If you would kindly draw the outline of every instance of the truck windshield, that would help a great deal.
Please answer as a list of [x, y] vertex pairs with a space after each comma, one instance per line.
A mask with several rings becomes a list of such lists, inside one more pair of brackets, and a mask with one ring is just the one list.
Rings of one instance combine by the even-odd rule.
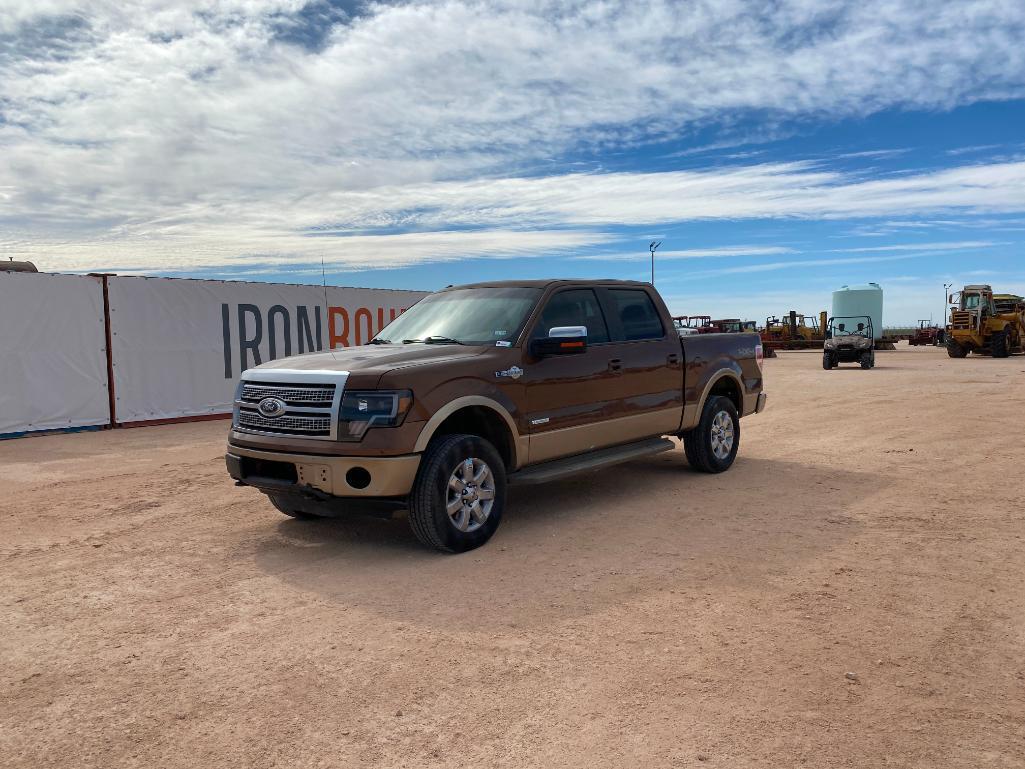
[[444, 291], [429, 295], [394, 320], [372, 340], [371, 344], [406, 343], [443, 344], [494, 344], [498, 342], [514, 342], [541, 295], [541, 289], [520, 287], [482, 287]]

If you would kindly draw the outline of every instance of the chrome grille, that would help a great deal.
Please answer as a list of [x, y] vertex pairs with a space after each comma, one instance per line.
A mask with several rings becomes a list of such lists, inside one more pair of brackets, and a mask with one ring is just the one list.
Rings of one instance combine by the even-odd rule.
[[265, 397], [277, 397], [289, 404], [331, 403], [334, 397], [335, 385], [282, 385], [246, 383], [242, 387], [241, 399], [245, 401], [258, 402]]
[[331, 415], [311, 415], [287, 414], [269, 419], [254, 411], [245, 408], [239, 410], [238, 426], [262, 431], [275, 432], [281, 432], [286, 431], [311, 435], [329, 435], [331, 426]]
[[[282, 369], [255, 369], [244, 372], [236, 393], [233, 429], [242, 433], [252, 433], [262, 435], [277, 435], [318, 440], [336, 440], [340, 402], [349, 373], [344, 371]], [[281, 409], [268, 409], [269, 416], [259, 411], [259, 404], [266, 398], [274, 398], [284, 403], [285, 407], [282, 413], [274, 415], [273, 411]]]

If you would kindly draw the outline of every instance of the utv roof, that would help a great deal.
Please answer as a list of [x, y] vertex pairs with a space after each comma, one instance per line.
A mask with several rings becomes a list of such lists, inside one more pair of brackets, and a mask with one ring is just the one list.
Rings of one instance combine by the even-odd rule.
[[545, 288], [556, 285], [582, 285], [615, 286], [623, 285], [641, 287], [647, 287], [651, 285], [647, 282], [612, 279], [548, 279], [546, 280], [518, 280], [494, 281], [447, 286], [444, 290], [450, 290], [472, 288]]

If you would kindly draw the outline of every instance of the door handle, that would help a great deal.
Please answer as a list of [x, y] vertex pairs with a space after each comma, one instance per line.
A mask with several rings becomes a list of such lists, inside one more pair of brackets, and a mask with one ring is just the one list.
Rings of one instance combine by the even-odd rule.
[[622, 367], [622, 363], [620, 359], [613, 359], [609, 361], [609, 370], [616, 373], [621, 372]]
[[679, 355], [675, 354], [670, 354], [667, 358], [667, 362], [670, 366], [674, 366], [679, 363], [680, 359]]

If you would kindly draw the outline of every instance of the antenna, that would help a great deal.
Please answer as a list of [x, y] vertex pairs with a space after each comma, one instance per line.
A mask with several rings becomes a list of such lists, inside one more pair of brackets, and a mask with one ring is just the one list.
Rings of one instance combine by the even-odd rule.
[[325, 312], [329, 311], [328, 310], [328, 302], [327, 295], [325, 259], [322, 253], [322, 285], [323, 289], [324, 301]]
[[662, 243], [661, 241], [652, 241], [649, 245], [649, 249], [651, 256], [651, 283], [653, 287], [655, 283], [655, 252]]

